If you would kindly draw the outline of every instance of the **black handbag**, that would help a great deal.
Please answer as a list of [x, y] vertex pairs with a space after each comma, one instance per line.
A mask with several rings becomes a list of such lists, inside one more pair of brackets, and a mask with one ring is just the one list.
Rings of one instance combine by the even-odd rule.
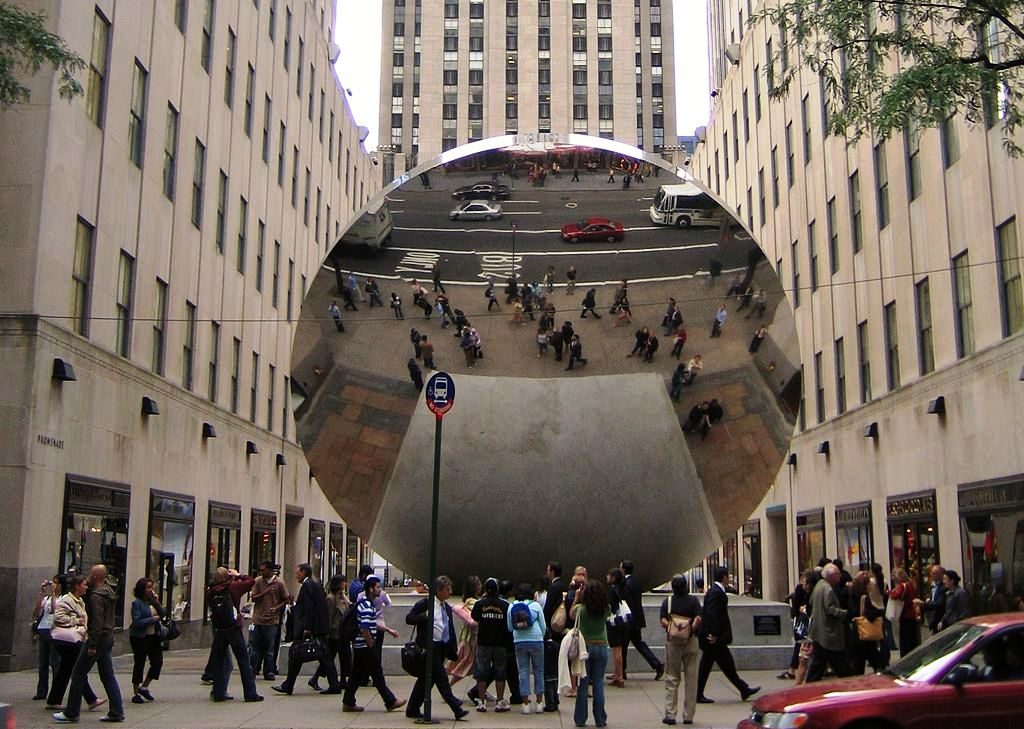
[[425, 669], [425, 651], [416, 640], [416, 636], [418, 632], [418, 626], [414, 631], [411, 640], [405, 643], [401, 650], [401, 662], [403, 670], [412, 677], [420, 678], [424, 673]]
[[302, 663], [322, 660], [327, 654], [326, 647], [322, 641], [315, 637], [311, 637], [299, 641], [293, 642], [291, 649]]
[[174, 640], [180, 636], [180, 629], [175, 621], [168, 617], [164, 617], [158, 624], [158, 630], [161, 641], [170, 641]]

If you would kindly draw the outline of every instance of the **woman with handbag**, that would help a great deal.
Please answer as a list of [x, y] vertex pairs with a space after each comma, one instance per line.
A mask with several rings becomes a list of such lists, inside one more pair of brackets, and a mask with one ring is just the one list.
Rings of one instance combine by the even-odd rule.
[[[58, 599], [54, 611], [51, 633], [51, 646], [57, 651], [60, 661], [47, 698], [47, 710], [62, 710], [65, 693], [75, 665], [87, 636], [88, 618], [84, 597], [88, 587], [85, 575], [74, 575], [67, 580], [67, 592]], [[91, 711], [106, 703], [106, 699], [97, 698], [86, 677], [83, 689], [83, 696]]]
[[884, 639], [884, 604], [881, 592], [873, 578], [865, 577], [870, 573], [862, 572], [855, 578], [855, 582], [863, 576], [864, 589], [859, 599], [858, 617], [854, 619], [857, 635], [857, 640], [853, 658], [854, 675], [862, 675], [867, 664], [877, 671], [881, 668], [881, 644]]
[[[153, 580], [143, 577], [137, 581], [133, 591], [134, 597], [131, 608], [132, 621], [129, 631], [129, 636], [134, 658], [132, 681], [134, 692], [131, 702], [138, 704], [155, 700], [149, 689], [151, 682], [159, 679], [163, 661], [161, 629], [161, 620], [166, 614], [155, 593]], [[144, 670], [148, 658], [149, 668], [143, 680]]]
[[701, 621], [701, 603], [695, 596], [689, 594], [687, 578], [676, 574], [671, 580], [672, 596], [663, 601], [660, 612], [660, 622], [666, 633], [665, 676], [666, 682], [664, 724], [676, 725], [678, 691], [681, 677], [684, 681], [683, 724], [692, 724], [696, 708], [699, 647], [695, 637]]
[[463, 594], [463, 602], [452, 610], [454, 614], [463, 624], [458, 634], [458, 652], [456, 660], [448, 663], [447, 670], [450, 685], [454, 686], [460, 680], [473, 673], [477, 651], [478, 624], [472, 619], [472, 612], [473, 608], [483, 592], [482, 582], [478, 576], [469, 576], [466, 581]]
[[607, 621], [612, 614], [606, 589], [598, 580], [590, 579], [581, 590], [577, 590], [571, 612], [573, 618], [582, 635], [587, 650], [586, 671], [579, 679], [574, 711], [574, 722], [577, 727], [584, 727], [588, 718], [588, 687], [593, 685], [593, 714], [596, 727], [604, 727], [607, 722], [603, 678], [608, 659], [608, 632]]
[[628, 633], [629, 627], [625, 621], [625, 615], [622, 611], [626, 603], [624, 598], [625, 592], [625, 579], [623, 571], [616, 567], [608, 571], [606, 579], [607, 583], [607, 600], [610, 613], [607, 629], [607, 642], [612, 651], [614, 669], [612, 678], [608, 681], [609, 685], [624, 688], [623, 650], [624, 646], [628, 646]]
[[919, 595], [915, 584], [909, 577], [905, 569], [898, 567], [893, 572], [895, 585], [889, 593], [890, 604], [898, 602], [893, 608], [899, 607], [898, 618], [898, 640], [901, 658], [920, 645], [920, 629], [914, 601]]

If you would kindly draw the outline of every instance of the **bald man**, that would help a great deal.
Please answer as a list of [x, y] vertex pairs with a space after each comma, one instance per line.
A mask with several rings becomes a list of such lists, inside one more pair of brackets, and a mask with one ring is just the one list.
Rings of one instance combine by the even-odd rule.
[[116, 592], [107, 582], [108, 572], [104, 564], [97, 564], [90, 569], [88, 577], [89, 590], [86, 599], [89, 629], [86, 643], [74, 667], [64, 711], [52, 715], [57, 723], [76, 723], [79, 719], [86, 676], [95, 664], [109, 703], [108, 713], [100, 718], [105, 722], [123, 722], [125, 718], [122, 698], [114, 672], [111, 655], [114, 642], [114, 627], [118, 597]]

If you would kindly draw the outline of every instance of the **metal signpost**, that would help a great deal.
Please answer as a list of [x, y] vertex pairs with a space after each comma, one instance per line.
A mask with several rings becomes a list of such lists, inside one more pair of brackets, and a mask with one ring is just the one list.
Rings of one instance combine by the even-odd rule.
[[443, 416], [452, 408], [455, 398], [455, 386], [453, 378], [447, 372], [435, 372], [428, 381], [425, 390], [426, 405], [436, 416], [435, 437], [431, 529], [428, 587], [428, 597], [429, 603], [427, 628], [428, 634], [424, 674], [424, 693], [423, 716], [417, 723], [429, 724], [436, 723], [431, 714], [433, 682], [433, 654], [434, 650], [433, 629], [435, 615], [437, 563], [438, 518], [440, 475], [441, 441]]

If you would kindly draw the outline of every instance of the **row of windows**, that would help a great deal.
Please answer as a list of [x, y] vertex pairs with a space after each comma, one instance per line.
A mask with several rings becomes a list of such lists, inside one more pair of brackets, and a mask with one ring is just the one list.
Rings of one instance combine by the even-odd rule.
[[[88, 337], [91, 321], [91, 294], [95, 247], [95, 229], [83, 218], [77, 220], [70, 297], [70, 318], [75, 332]], [[119, 356], [130, 358], [132, 353], [136, 278], [136, 259], [122, 249], [119, 254], [115, 304], [114, 350]], [[169, 323], [168, 296], [168, 282], [156, 277], [153, 299], [150, 366], [155, 374], [164, 376], [167, 351], [167, 332]], [[193, 302], [186, 301], [183, 319], [177, 321], [183, 325], [181, 372], [181, 386], [190, 391], [194, 389], [196, 366], [197, 308]], [[219, 379], [221, 343], [221, 324], [211, 320], [207, 398], [215, 404], [220, 404]], [[228, 407], [233, 414], [241, 413], [239, 403], [241, 339], [233, 337], [232, 362]], [[253, 424], [257, 422], [259, 386], [259, 353], [253, 351], [249, 409], [248, 417]], [[274, 365], [268, 366], [266, 428], [273, 431], [275, 423], [274, 394]], [[281, 267], [281, 244], [274, 241], [273, 296], [276, 307]], [[293, 300], [294, 260], [288, 259], [287, 309], [290, 322]], [[260, 237], [257, 264], [261, 277], [263, 262], [263, 224], [260, 220]], [[287, 436], [287, 409], [282, 416], [282, 435]], [[307, 283], [302, 275], [302, 295], [304, 299]], [[285, 398], [289, 395], [285, 377]]]
[[[1024, 289], [1020, 269], [1018, 236], [1015, 218], [1011, 219], [996, 228], [997, 279], [1001, 310], [1003, 336], [1009, 336], [1024, 331]], [[951, 259], [954, 338], [958, 360], [971, 355], [975, 350], [970, 253], [964, 252]], [[914, 314], [918, 372], [921, 377], [935, 370], [934, 338], [930, 282], [927, 276], [914, 284]], [[900, 358], [897, 303], [893, 301], [884, 306], [882, 318], [886, 385], [888, 391], [901, 387], [903, 367]], [[873, 399], [867, 333], [868, 323], [866, 319], [857, 326], [857, 351], [861, 405]], [[834, 356], [837, 416], [846, 412], [846, 373], [844, 339], [839, 337], [834, 343]], [[825, 382], [822, 370], [822, 351], [814, 354], [814, 381], [816, 422], [820, 424], [826, 421], [824, 392]], [[799, 275], [793, 273], [794, 295], [799, 289]], [[795, 244], [791, 268], [796, 271]]]

